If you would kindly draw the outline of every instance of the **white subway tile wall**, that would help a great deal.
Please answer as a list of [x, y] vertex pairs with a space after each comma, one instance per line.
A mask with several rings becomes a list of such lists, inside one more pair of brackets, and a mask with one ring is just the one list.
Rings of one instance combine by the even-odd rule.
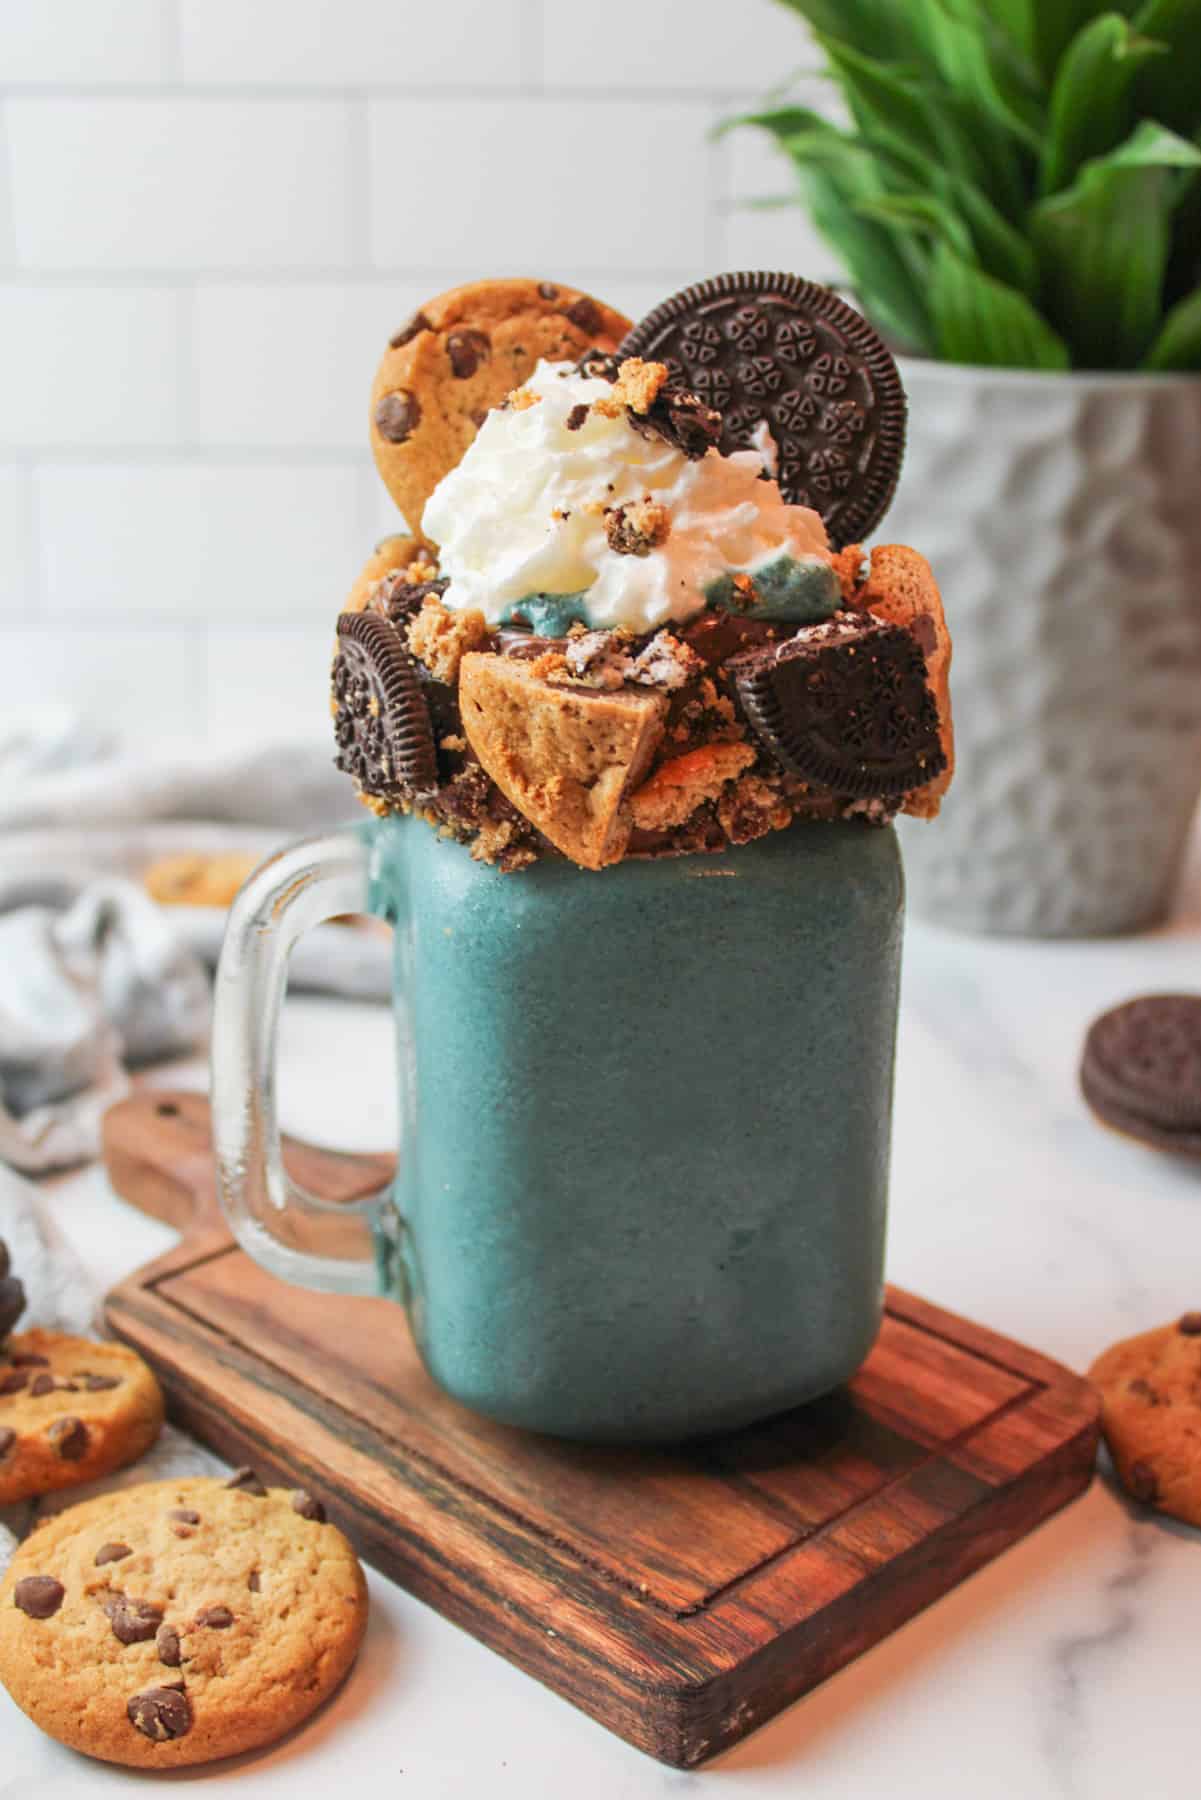
[[190, 739], [320, 734], [332, 614], [376, 538], [400, 523], [366, 450], [366, 403], [372, 372], [388, 334], [429, 293], [481, 273], [533, 273], [586, 285], [636, 316], [682, 284], [727, 266], [784, 266], [828, 280], [838, 269], [798, 209], [746, 211], [745, 200], [791, 192], [790, 168], [757, 133], [713, 138], [713, 126], [801, 71], [806, 101], [829, 106], [802, 23], [777, 0], [608, 0], [603, 13], [578, 0], [68, 0], [0, 0], [0, 709], [66, 702], [138, 734]]

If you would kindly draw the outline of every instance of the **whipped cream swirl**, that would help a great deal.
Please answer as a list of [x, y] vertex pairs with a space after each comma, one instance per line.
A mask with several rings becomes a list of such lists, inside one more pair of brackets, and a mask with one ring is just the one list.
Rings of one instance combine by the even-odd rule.
[[[572, 365], [541, 362], [517, 404], [490, 412], [460, 463], [443, 478], [425, 506], [422, 529], [441, 548], [441, 571], [451, 581], [443, 602], [455, 609], [478, 608], [490, 623], [502, 623], [519, 603], [535, 596], [576, 596], [571, 612], [593, 628], [624, 627], [639, 634], [692, 617], [730, 575], [793, 562], [836, 590], [826, 531], [816, 511], [784, 502], [775, 480], [763, 479], [765, 457], [756, 449], [723, 456], [713, 448], [693, 462], [657, 436], [644, 436], [632, 426], [624, 407], [609, 416], [594, 404], [613, 400], [609, 382], [577, 373]], [[668, 534], [643, 554], [620, 553], [610, 542], [606, 514], [648, 499], [667, 510]]]

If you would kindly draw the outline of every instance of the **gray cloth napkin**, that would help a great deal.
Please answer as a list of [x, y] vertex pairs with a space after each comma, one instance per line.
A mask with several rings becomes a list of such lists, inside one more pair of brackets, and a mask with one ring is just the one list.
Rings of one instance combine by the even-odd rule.
[[102, 1113], [128, 1090], [126, 1067], [195, 1049], [204, 1039], [209, 1019], [209, 978], [196, 955], [179, 942], [158, 905], [127, 881], [103, 879], [84, 886], [54, 877], [44, 882], [0, 873], [0, 1158], [30, 1173], [83, 1161], [97, 1154]]
[[[0, 728], [0, 1158], [30, 1173], [66, 1166], [98, 1154], [100, 1117], [126, 1091], [128, 1067], [200, 1047], [208, 1030], [208, 970], [215, 965], [226, 923], [223, 909], [159, 908], [140, 887], [139, 875], [157, 857], [181, 851], [246, 850], [259, 857], [289, 838], [319, 832], [362, 817], [345, 778], [334, 769], [327, 745], [285, 745], [213, 755], [134, 755], [121, 751], [107, 735], [63, 712]], [[357, 998], [387, 1000], [391, 984], [388, 936], [324, 926], [301, 940], [289, 964], [291, 985]]]
[[[36, 1325], [84, 1336], [97, 1336], [98, 1295], [77, 1258], [56, 1233], [44, 1193], [0, 1166], [0, 1236], [9, 1248], [14, 1273], [20, 1277], [26, 1290], [27, 1308], [16, 1330]], [[19, 1541], [43, 1518], [101, 1492], [139, 1482], [188, 1475], [221, 1473], [226, 1465], [183, 1434], [168, 1425], [153, 1448], [132, 1467], [91, 1483], [0, 1509], [0, 1575]]]

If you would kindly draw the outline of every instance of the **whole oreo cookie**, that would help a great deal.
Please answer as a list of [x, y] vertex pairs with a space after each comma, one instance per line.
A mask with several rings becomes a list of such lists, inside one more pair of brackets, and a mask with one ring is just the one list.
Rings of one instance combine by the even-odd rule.
[[841, 615], [781, 643], [738, 654], [725, 665], [747, 719], [757, 736], [788, 771], [840, 793], [860, 798], [894, 799], [936, 777], [944, 765], [937, 708], [930, 691], [921, 649], [908, 631], [861, 615]]
[[821, 515], [837, 548], [866, 538], [885, 514], [896, 487], [904, 451], [906, 408], [904, 391], [892, 355], [868, 321], [828, 289], [789, 273], [727, 273], [687, 288], [662, 303], [627, 334], [618, 353], [666, 363], [672, 378], [723, 415], [722, 452], [752, 447], [756, 429], [765, 423], [778, 449], [778, 484], [787, 501], [812, 507]]
[[431, 792], [438, 784], [437, 758], [429, 711], [416, 665], [396, 627], [375, 612], [341, 613], [337, 623], [338, 648], [331, 673], [337, 746], [336, 766], [352, 776], [364, 794], [391, 802], [410, 800]]
[[1086, 1038], [1080, 1071], [1081, 1090], [1093, 1111], [1103, 1122], [1155, 1148], [1201, 1157], [1201, 996], [1171, 993], [1141, 996], [1107, 1012], [1093, 1023]]

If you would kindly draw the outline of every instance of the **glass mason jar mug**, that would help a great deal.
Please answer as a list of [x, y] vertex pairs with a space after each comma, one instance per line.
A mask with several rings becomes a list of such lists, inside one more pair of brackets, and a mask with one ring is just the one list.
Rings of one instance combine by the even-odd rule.
[[[402, 1302], [429, 1373], [459, 1401], [508, 1423], [569, 1437], [613, 1441], [666, 1440], [738, 1426], [818, 1396], [852, 1375], [879, 1330], [903, 891], [895, 832], [854, 822], [799, 826], [723, 855], [625, 863], [596, 874], [550, 859], [512, 876], [480, 864], [417, 820], [390, 818], [280, 851], [252, 877], [233, 907], [218, 975], [213, 1037], [214, 1133], [223, 1203], [240, 1244], [282, 1279], [351, 1295], [386, 1293]], [[274, 1091], [274, 1044], [290, 946], [315, 922], [357, 910], [392, 924], [401, 1129], [399, 1172], [388, 1188], [349, 1207], [324, 1202], [296, 1186], [282, 1166]]]

